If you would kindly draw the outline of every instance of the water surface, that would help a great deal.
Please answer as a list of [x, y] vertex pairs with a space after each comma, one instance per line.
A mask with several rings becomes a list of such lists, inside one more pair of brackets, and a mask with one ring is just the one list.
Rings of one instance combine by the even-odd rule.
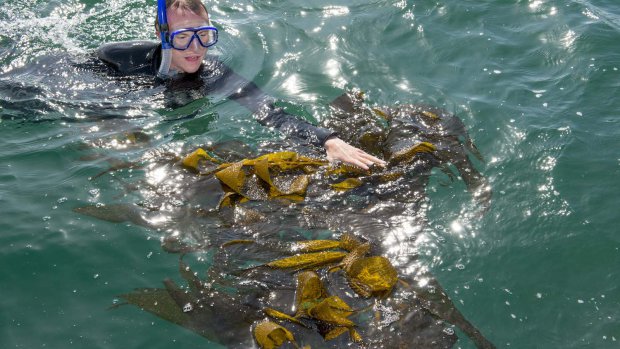
[[[370, 104], [423, 103], [444, 107], [461, 117], [487, 162], [476, 164], [489, 179], [495, 195], [490, 211], [481, 219], [472, 218], [473, 206], [462, 182], [449, 183], [439, 170], [428, 186], [431, 238], [421, 249], [423, 262], [446, 288], [463, 313], [499, 347], [528, 348], [616, 348], [620, 339], [619, 240], [617, 232], [620, 164], [619, 92], [620, 84], [620, 4], [612, 0], [465, 1], [429, 2], [399, 1], [321, 1], [312, 3], [293, 1], [252, 2], [208, 1], [214, 24], [221, 28], [220, 42], [211, 52], [313, 123], [328, 116], [326, 104], [347, 88], [363, 89]], [[259, 126], [245, 109], [218, 96], [199, 99], [181, 108], [166, 107], [164, 92], [141, 82], [105, 82], [90, 74], [67, 68], [66, 57], [79, 62], [103, 42], [153, 38], [154, 1], [5, 1], [0, 16], [0, 92], [0, 178], [2, 315], [1, 347], [12, 348], [126, 348], [217, 347], [198, 336], [130, 306], [108, 311], [119, 295], [137, 287], [158, 287], [162, 279], [175, 275], [178, 256], [162, 252], [158, 233], [135, 225], [103, 222], [76, 214], [72, 209], [81, 205], [136, 200], [109, 176], [94, 182], [88, 179], [109, 168], [108, 156], [127, 161], [139, 159], [149, 149], [183, 150], [234, 138], [255, 145], [279, 135]], [[123, 146], [114, 135], [133, 129], [145, 130], [152, 141], [146, 146]], [[462, 335], [456, 346], [470, 349], [474, 346]], [[125, 171], [123, 176], [144, 176], [142, 171]], [[108, 123], [90, 120], [104, 117]]]

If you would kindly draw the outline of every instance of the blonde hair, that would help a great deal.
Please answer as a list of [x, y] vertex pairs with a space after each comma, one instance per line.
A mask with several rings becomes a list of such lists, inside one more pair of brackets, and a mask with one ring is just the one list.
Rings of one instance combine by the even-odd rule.
[[[203, 10], [206, 16], [205, 19], [209, 20], [208, 12], [206, 7], [201, 0], [166, 0], [166, 10], [179, 10], [194, 13], [198, 15], [202, 15]], [[156, 31], [159, 31], [159, 23], [157, 15], [155, 21], [155, 27]]]

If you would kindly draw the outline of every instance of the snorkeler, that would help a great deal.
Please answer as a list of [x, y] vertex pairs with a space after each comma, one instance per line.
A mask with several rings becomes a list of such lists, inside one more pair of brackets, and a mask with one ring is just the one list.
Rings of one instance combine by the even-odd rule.
[[155, 24], [156, 34], [162, 42], [138, 41], [112, 43], [104, 45], [97, 50], [97, 57], [108, 66], [112, 74], [117, 76], [148, 75], [157, 76], [170, 86], [192, 86], [201, 90], [203, 94], [225, 91], [228, 98], [236, 101], [253, 112], [260, 123], [265, 126], [273, 127], [287, 135], [303, 139], [314, 145], [325, 148], [328, 161], [339, 161], [367, 169], [373, 165], [385, 166], [385, 162], [341, 140], [336, 133], [330, 130], [312, 125], [289, 114], [273, 105], [273, 98], [267, 95], [253, 83], [241, 77], [214, 57], [206, 56], [209, 47], [217, 43], [219, 31], [211, 25], [206, 7], [200, 0], [158, 0], [158, 16]]

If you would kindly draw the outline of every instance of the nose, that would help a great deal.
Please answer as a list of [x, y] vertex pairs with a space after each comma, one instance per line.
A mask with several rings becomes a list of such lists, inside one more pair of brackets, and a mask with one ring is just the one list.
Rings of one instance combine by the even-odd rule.
[[194, 49], [198, 48], [199, 46], [198, 40], [200, 40], [195, 36], [194, 36], [190, 46]]
[[190, 48], [195, 51], [200, 49], [201, 45], [199, 45], [199, 39], [195, 33], [190, 43]]

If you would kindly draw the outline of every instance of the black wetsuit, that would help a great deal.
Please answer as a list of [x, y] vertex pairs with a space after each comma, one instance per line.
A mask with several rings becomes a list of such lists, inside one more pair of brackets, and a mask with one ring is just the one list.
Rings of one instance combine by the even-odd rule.
[[[213, 57], [208, 56], [204, 61], [200, 69], [195, 73], [180, 74], [164, 82], [171, 88], [178, 88], [198, 90], [202, 95], [223, 91], [228, 98], [236, 101], [251, 110], [262, 125], [275, 128], [289, 136], [297, 137], [317, 146], [323, 146], [326, 140], [335, 135], [333, 131], [313, 125], [296, 117], [273, 105], [274, 100], [257, 87], [253, 82], [248, 81], [234, 72], [222, 62]], [[161, 58], [161, 45], [155, 42], [147, 41], [131, 41], [106, 44], [99, 48], [96, 53], [97, 57], [107, 65], [112, 75], [122, 76], [141, 75], [156, 76], [158, 71]]]

